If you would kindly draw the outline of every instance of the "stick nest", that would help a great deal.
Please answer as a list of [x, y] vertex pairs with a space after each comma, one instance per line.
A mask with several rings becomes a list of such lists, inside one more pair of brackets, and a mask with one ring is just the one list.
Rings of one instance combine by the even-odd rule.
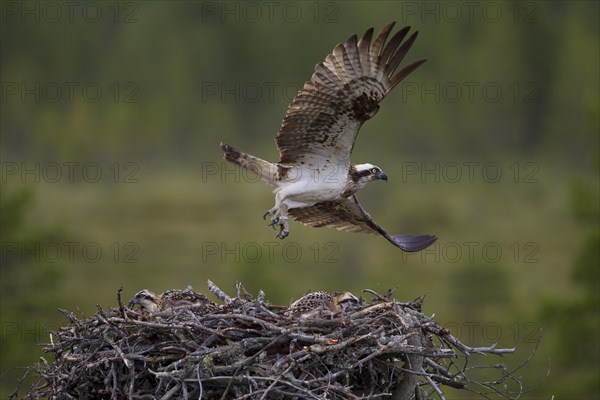
[[[120, 289], [117, 296], [119, 307], [105, 310], [100, 307], [94, 316], [78, 318], [71, 312], [62, 310], [69, 324], [50, 334], [51, 343], [44, 346], [44, 351], [53, 355], [53, 362], [42, 357], [40, 363], [29, 368], [22, 382], [35, 377], [24, 399], [39, 399], [323, 399], [388, 398], [397, 400], [443, 398], [442, 386], [475, 391], [486, 397], [492, 394], [507, 398], [518, 398], [518, 392], [506, 392], [509, 381], [521, 384], [503, 364], [467, 368], [467, 360], [474, 354], [511, 354], [515, 349], [499, 349], [494, 346], [474, 348], [464, 345], [447, 330], [421, 312], [422, 298], [404, 303], [391, 299], [393, 290], [381, 295], [366, 289], [371, 301], [360, 298], [340, 304], [316, 305], [308, 312], [295, 303], [288, 307], [271, 305], [262, 292], [255, 299], [238, 286], [238, 296], [231, 298], [209, 281], [210, 288], [223, 302], [207, 308], [189, 304], [151, 312], [122, 304]], [[497, 376], [489, 382], [474, 381], [468, 374], [470, 368], [487, 368]], [[12, 398], [19, 397], [16, 390]]]

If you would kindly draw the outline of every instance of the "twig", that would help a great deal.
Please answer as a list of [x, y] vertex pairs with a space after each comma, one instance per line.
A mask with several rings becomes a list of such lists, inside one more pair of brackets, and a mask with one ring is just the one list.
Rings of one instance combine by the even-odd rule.
[[226, 304], [231, 303], [233, 299], [224, 292], [215, 284], [210, 280], [208, 280], [208, 285], [209, 291], [210, 291], [214, 294], [222, 301]]
[[[208, 309], [194, 305], [184, 305], [153, 313], [145, 310], [132, 311], [121, 300], [122, 288], [117, 291], [117, 307], [104, 310], [100, 305], [93, 316], [80, 318], [65, 310], [66, 326], [58, 329], [44, 351], [51, 353], [53, 361], [42, 359], [25, 373], [38, 378], [24, 398], [28, 400], [43, 398], [76, 399], [80, 398], [141, 399], [236, 398], [249, 399], [285, 398], [308, 399], [379, 399], [399, 395], [402, 385], [415, 400], [424, 397], [426, 393], [444, 399], [443, 386], [472, 391], [483, 398], [495, 397], [516, 399], [524, 390], [515, 373], [534, 356], [512, 370], [501, 364], [474, 365], [471, 354], [507, 355], [515, 349], [499, 349], [496, 344], [474, 348], [463, 344], [433, 319], [420, 312], [422, 301], [399, 302], [391, 298], [393, 291], [380, 294], [368, 289], [364, 291], [374, 295], [374, 301], [345, 302], [340, 313], [308, 313], [297, 318], [282, 306], [270, 306], [262, 292], [255, 299], [238, 284], [236, 297], [229, 296], [210, 281], [210, 290], [225, 303]], [[482, 382], [470, 377], [470, 373], [482, 368], [500, 373], [494, 381]], [[508, 392], [506, 384], [517, 385], [516, 391]]]
[[[439, 388], [436, 383], [432, 380], [428, 374], [425, 374], [424, 377], [426, 381], [433, 389], [441, 400], [445, 400], [445, 397], [443, 393]], [[425, 372], [422, 368], [421, 371], [421, 372]]]

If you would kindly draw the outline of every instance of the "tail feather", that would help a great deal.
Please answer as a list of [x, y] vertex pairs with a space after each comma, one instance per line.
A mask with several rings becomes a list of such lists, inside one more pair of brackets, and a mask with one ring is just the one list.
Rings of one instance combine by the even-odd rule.
[[240, 151], [226, 144], [221, 143], [220, 146], [224, 153], [224, 159], [240, 167], [256, 174], [267, 183], [274, 186], [277, 179], [278, 169], [277, 165]]
[[433, 235], [395, 235], [391, 237], [391, 242], [401, 249], [406, 252], [416, 252], [425, 249], [436, 241], [437, 237]]

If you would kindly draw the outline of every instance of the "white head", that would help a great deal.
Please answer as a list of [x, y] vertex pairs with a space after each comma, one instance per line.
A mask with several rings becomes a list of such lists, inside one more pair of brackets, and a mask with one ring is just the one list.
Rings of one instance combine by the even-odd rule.
[[388, 179], [387, 175], [377, 166], [369, 163], [365, 163], [351, 166], [350, 175], [351, 179], [359, 186], [362, 187], [368, 182], [375, 180], [382, 180], [387, 181]]

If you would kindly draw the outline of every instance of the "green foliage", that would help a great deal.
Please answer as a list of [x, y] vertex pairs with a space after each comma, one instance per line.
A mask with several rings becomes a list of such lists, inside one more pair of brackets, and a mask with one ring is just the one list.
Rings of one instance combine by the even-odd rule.
[[[54, 241], [63, 235], [63, 229], [56, 225], [49, 227], [40, 226], [31, 221], [30, 214], [34, 204], [34, 196], [32, 188], [27, 186], [15, 187], [10, 184], [4, 184], [2, 195], [0, 195], [0, 218], [1, 226], [0, 230], [1, 244], [1, 255], [0, 268], [4, 273], [8, 273], [10, 269], [14, 269], [17, 265], [41, 259], [39, 254], [40, 244]], [[4, 278], [2, 283], [9, 283]], [[51, 277], [54, 273], [49, 272]]]
[[484, 319], [486, 315], [499, 315], [511, 307], [511, 293], [506, 289], [511, 286], [510, 277], [505, 265], [477, 263], [475, 264], [467, 264], [456, 269], [452, 275], [450, 283], [451, 287], [456, 288], [452, 297], [451, 301], [458, 309], [462, 310], [461, 314], [469, 321], [479, 321]]
[[590, 233], [585, 239], [584, 243], [574, 263], [572, 277], [573, 281], [585, 290], [586, 299], [593, 303], [598, 304], [598, 297], [600, 293], [598, 290], [598, 282], [600, 282], [600, 268], [596, 268], [600, 265], [600, 233], [596, 231]]
[[579, 179], [572, 182], [571, 187], [571, 195], [570, 199], [571, 203], [571, 207], [576, 217], [580, 219], [582, 222], [586, 222], [592, 225], [598, 221], [600, 217], [600, 197], [598, 185], [591, 185]]
[[[561, 301], [558, 295], [556, 299], [546, 300], [541, 309], [541, 316], [546, 323], [553, 328], [550, 338], [554, 340], [554, 346], [558, 370], [563, 368], [575, 377], [568, 386], [563, 382], [557, 387], [558, 393], [580, 398], [592, 398], [600, 394], [600, 384], [597, 379], [600, 374], [600, 292], [599, 288], [600, 278], [600, 232], [596, 224], [588, 233], [581, 244], [571, 268], [571, 280], [578, 288], [578, 295], [574, 298]], [[593, 194], [594, 186], [588, 186], [578, 181], [572, 187], [572, 207], [582, 223], [590, 224], [589, 218], [595, 216], [597, 222], [598, 210], [598, 196]]]
[[[226, 139], [260, 154], [273, 155], [271, 141], [259, 140], [275, 134], [294, 90], [310, 77], [314, 64], [319, 63], [339, 40], [396, 18], [420, 30], [420, 36], [408, 57], [430, 59], [385, 101], [377, 118], [364, 127], [368, 130], [388, 132], [389, 137], [381, 137], [390, 149], [401, 148], [414, 155], [493, 156], [510, 154], [545, 153], [562, 160], [590, 163], [599, 159], [581, 159], [579, 154], [598, 143], [598, 109], [597, 42], [597, 3], [578, 2], [568, 5], [550, 2], [536, 3], [536, 23], [515, 23], [511, 17], [515, 4], [506, 3], [503, 18], [497, 23], [486, 23], [478, 13], [471, 24], [465, 14], [459, 23], [426, 23], [416, 13], [410, 18], [402, 15], [403, 5], [380, 1], [377, 8], [365, 3], [338, 3], [335, 23], [315, 23], [312, 17], [316, 3], [303, 3], [304, 18], [298, 24], [288, 23], [278, 15], [272, 23], [263, 18], [258, 23], [204, 18], [202, 3], [185, 2], [176, 4], [139, 2], [138, 23], [111, 24], [110, 17], [95, 25], [76, 17], [74, 23], [19, 23], [18, 18], [6, 18], [2, 66], [6, 82], [30, 85], [52, 83], [62, 88], [63, 96], [58, 102], [34, 101], [33, 94], [20, 101], [20, 92], [4, 103], [5, 128], [14, 133], [3, 139], [13, 157], [81, 161], [109, 157], [151, 160], [182, 164], [211, 156], [219, 140]], [[81, 88], [90, 82], [101, 86], [103, 95], [98, 102], [84, 101]], [[486, 100], [485, 86], [489, 84], [500, 87], [501, 97], [496, 101]], [[73, 101], [68, 101], [66, 82], [77, 82]], [[379, 127], [392, 127], [406, 133], [401, 136]], [[452, 100], [457, 87], [460, 92], [459, 101]], [[465, 82], [473, 84], [473, 99]], [[104, 13], [112, 15], [108, 5]]]
[[553, 339], [555, 360], [553, 376], [562, 370], [567, 371], [575, 379], [568, 385], [564, 379], [558, 385], [551, 385], [557, 390], [556, 394], [563, 393], [574, 398], [592, 398], [600, 394], [600, 386], [598, 380], [600, 373], [599, 359], [600, 355], [600, 347], [599, 343], [600, 333], [600, 298], [598, 288], [599, 276], [598, 272], [600, 245], [600, 237], [596, 232], [588, 236], [579, 253], [573, 269], [574, 273], [573, 279], [581, 286], [582, 292], [578, 298], [563, 302], [555, 300], [549, 300], [542, 306], [541, 315], [545, 323], [555, 330], [548, 337]]
[[6, 238], [13, 239], [19, 236], [27, 208], [31, 206], [32, 198], [32, 192], [30, 188], [23, 188], [25, 189], [13, 193], [8, 191], [6, 187], [3, 187], [3, 191], [0, 197], [0, 207], [2, 211], [0, 214], [0, 234], [3, 239], [6, 240]]
[[[38, 350], [32, 351], [40, 343], [47, 341], [49, 331], [57, 329], [56, 318], [52, 315], [60, 303], [58, 299], [60, 294], [56, 292], [57, 283], [64, 277], [63, 265], [47, 262], [40, 252], [44, 244], [60, 241], [64, 236], [62, 229], [57, 226], [41, 226], [31, 222], [29, 217], [34, 206], [34, 191], [28, 187], [15, 187], [11, 185], [3, 184], [3, 190], [0, 196], [0, 213], [2, 222], [0, 248], [0, 277], [0, 318], [2, 329], [2, 343], [0, 351], [0, 367], [4, 372], [9, 366], [13, 367], [33, 362], [39, 357]], [[5, 378], [13, 384], [21, 371], [11, 371]]]

